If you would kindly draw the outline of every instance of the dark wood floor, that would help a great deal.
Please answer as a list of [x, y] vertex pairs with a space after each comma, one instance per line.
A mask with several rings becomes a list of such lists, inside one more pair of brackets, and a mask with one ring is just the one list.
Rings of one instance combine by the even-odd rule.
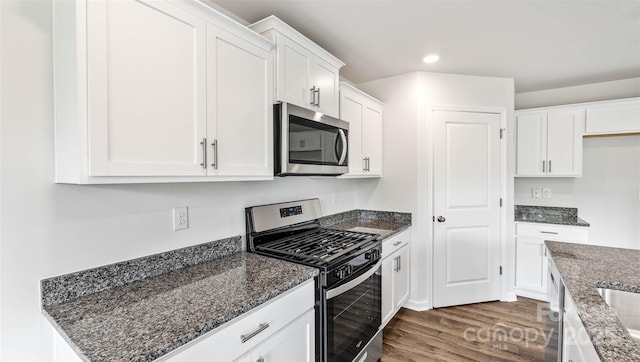
[[382, 362], [411, 361], [544, 361], [545, 330], [544, 315], [540, 311], [548, 309], [548, 303], [519, 297], [517, 302], [491, 302], [435, 309], [422, 312], [418, 312], [402, 308], [384, 329], [384, 340]]

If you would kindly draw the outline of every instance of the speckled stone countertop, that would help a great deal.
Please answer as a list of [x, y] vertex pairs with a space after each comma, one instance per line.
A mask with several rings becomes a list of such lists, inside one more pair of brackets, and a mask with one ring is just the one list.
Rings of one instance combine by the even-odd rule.
[[514, 220], [517, 222], [524, 222], [541, 223], [574, 226], [581, 226], [588, 227], [590, 224], [577, 216], [578, 208], [552, 207], [520, 205], [515, 205], [514, 212]]
[[43, 280], [42, 287], [43, 313], [84, 361], [151, 361], [193, 340], [288, 290], [316, 276], [317, 269], [241, 251], [240, 236], [223, 240]]
[[596, 290], [600, 287], [640, 293], [640, 250], [615, 248], [581, 244], [544, 241], [559, 271], [565, 286], [575, 301], [577, 311], [594, 346], [602, 361], [612, 362], [633, 361], [640, 361], [640, 344], [635, 342], [629, 333], [616, 316], [614, 310], [607, 305]]
[[381, 235], [381, 239], [385, 239], [394, 235], [410, 227], [411, 225], [411, 214], [402, 212], [394, 212], [357, 209], [320, 218], [321, 226], [336, 229], [371, 233]]

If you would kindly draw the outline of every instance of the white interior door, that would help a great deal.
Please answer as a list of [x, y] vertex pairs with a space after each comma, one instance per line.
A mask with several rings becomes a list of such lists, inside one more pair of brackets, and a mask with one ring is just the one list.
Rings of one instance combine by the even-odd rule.
[[501, 120], [500, 114], [453, 111], [434, 111], [434, 192], [433, 196], [434, 218], [434, 284], [433, 297], [434, 307], [441, 307], [500, 299], [500, 219], [501, 159], [499, 131]]

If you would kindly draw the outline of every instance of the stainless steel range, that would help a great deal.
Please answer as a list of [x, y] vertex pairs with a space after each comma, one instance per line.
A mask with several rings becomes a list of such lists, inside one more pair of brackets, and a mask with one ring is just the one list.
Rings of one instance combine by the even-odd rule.
[[316, 361], [327, 362], [361, 362], [378, 361], [381, 355], [382, 343], [382, 334], [379, 330], [381, 322], [381, 244], [380, 235], [322, 228], [318, 220], [322, 216], [319, 199], [299, 201], [257, 206], [246, 208], [247, 250], [256, 253], [318, 268], [320, 272], [316, 280]]

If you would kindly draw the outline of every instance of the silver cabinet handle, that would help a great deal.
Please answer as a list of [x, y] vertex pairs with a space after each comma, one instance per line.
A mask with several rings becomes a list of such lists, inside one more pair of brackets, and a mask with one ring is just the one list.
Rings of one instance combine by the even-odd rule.
[[543, 173], [546, 172], [546, 166], [545, 168], [546, 164], [546, 161], [543, 160], [542, 163], [542, 171]]
[[318, 88], [316, 89], [317, 97], [315, 106], [320, 107], [320, 88]]
[[242, 343], [246, 342], [269, 327], [269, 323], [261, 323], [256, 330], [246, 335], [241, 335], [240, 338]]
[[207, 152], [206, 145], [207, 141], [204, 137], [200, 143], [201, 146], [202, 144], [203, 160], [203, 162], [199, 165], [204, 168], [202, 169], [207, 169]]
[[548, 163], [548, 172], [551, 173], [552, 171], [552, 167], [551, 160], [549, 160]]
[[556, 232], [542, 231], [540, 231], [540, 233], [547, 234], [557, 235], [560, 233]]
[[215, 169], [219, 168], [218, 167], [218, 142], [216, 138], [211, 145], [212, 145], [213, 149], [213, 157], [214, 159], [212, 164], [210, 165]]
[[395, 272], [398, 272], [399, 270], [399, 257], [395, 257], [394, 260], [395, 264], [394, 269]]
[[393, 242], [393, 246], [397, 246], [401, 244], [402, 242], [403, 241], [398, 241], [394, 243]]
[[366, 171], [367, 165], [366, 167], [367, 160], [366, 156], [364, 159], [363, 157], [363, 171]]
[[256, 362], [264, 362], [264, 358], [262, 357], [261, 357], [257, 359]]
[[440, 215], [440, 216], [437, 217], [437, 221], [441, 223], [441, 222], [445, 222], [446, 220], [446, 218], [445, 217]]
[[313, 106], [315, 106], [316, 100], [316, 93], [315, 89], [316, 89], [315, 85], [310, 89], [311, 95], [311, 100], [310, 104]]
[[402, 264], [401, 260], [402, 260], [401, 256], [402, 255], [398, 256], [398, 271], [399, 273], [402, 269]]

